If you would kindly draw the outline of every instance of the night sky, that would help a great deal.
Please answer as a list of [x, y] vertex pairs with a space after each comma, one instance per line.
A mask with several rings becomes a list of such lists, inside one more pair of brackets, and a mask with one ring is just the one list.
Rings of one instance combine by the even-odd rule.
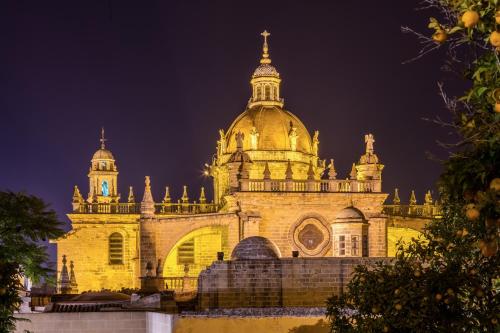
[[425, 117], [448, 117], [438, 94], [437, 81], [451, 79], [441, 71], [444, 56], [438, 52], [411, 64], [401, 64], [419, 52], [416, 37], [400, 33], [400, 27], [405, 24], [427, 34], [428, 13], [416, 11], [417, 1], [237, 1], [58, 1], [38, 1], [6, 0], [0, 6], [1, 49], [0, 65], [0, 189], [21, 190], [40, 196], [53, 206], [62, 220], [68, 221], [64, 214], [70, 211], [73, 186], [77, 184], [85, 197], [88, 192], [88, 171], [92, 155], [99, 146], [100, 127], [105, 126], [108, 147], [117, 160], [122, 201], [126, 200], [129, 185], [133, 185], [138, 199], [142, 198], [145, 174], [151, 176], [155, 201], [161, 201], [165, 185], [170, 185], [173, 198], [181, 197], [182, 185], [188, 185], [191, 199], [198, 199], [200, 186], [211, 187], [211, 181], [202, 176], [203, 165], [214, 155], [219, 128], [226, 129], [243, 110], [250, 95], [249, 79], [260, 60], [263, 29], [270, 31], [270, 55], [282, 78], [282, 92], [286, 108], [297, 115], [311, 132], [320, 130], [320, 154], [322, 158], [335, 158], [338, 177], [347, 178], [351, 165], [364, 151], [363, 134], [370, 132], [375, 135], [375, 151], [386, 166], [383, 173], [383, 190], [392, 194], [394, 187], [399, 187], [402, 200], [407, 203], [410, 189], [415, 189], [419, 203], [427, 189], [433, 188], [440, 171], [439, 163], [428, 158], [426, 152], [447, 156], [435, 140], [448, 140], [446, 130], [421, 119]]

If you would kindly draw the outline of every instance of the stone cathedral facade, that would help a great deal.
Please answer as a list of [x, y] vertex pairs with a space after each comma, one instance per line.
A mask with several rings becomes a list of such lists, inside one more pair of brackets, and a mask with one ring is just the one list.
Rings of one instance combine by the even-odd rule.
[[276, 247], [279, 257], [291, 257], [293, 253], [301, 257], [387, 257], [388, 219], [383, 213], [383, 205], [388, 195], [382, 191], [382, 173], [384, 166], [375, 152], [373, 134], [360, 138], [360, 158], [353, 166], [349, 175], [337, 175], [333, 160], [326, 161], [319, 156], [319, 131], [309, 131], [297, 116], [285, 108], [280, 85], [282, 77], [271, 63], [267, 42], [268, 32], [263, 32], [264, 44], [262, 57], [250, 80], [251, 94], [247, 107], [226, 130], [220, 129], [215, 156], [204, 172], [213, 178], [214, 201], [207, 201], [203, 188], [195, 201], [190, 199], [186, 187], [182, 199], [172, 200], [167, 186], [163, 200], [154, 200], [151, 191], [151, 180], [146, 176], [143, 198], [138, 200], [131, 187], [125, 201], [118, 193], [118, 164], [112, 152], [106, 147], [103, 134], [100, 147], [93, 155], [88, 176], [89, 182], [88, 193], [84, 196], [75, 185], [72, 203], [74, 209], [68, 214], [73, 229], [55, 242], [58, 247], [58, 263], [62, 263], [63, 255], [74, 263], [74, 271], [80, 291], [108, 289], [140, 288], [140, 278], [156, 270], [157, 275], [170, 279], [188, 276], [194, 279], [222, 253], [228, 257], [239, 242], [251, 236], [263, 236]]

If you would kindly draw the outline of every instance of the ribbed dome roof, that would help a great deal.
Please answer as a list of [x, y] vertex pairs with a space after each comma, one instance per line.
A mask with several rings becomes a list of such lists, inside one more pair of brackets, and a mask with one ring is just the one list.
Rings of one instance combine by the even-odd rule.
[[336, 219], [355, 220], [363, 220], [364, 218], [362, 213], [357, 209], [353, 207], [349, 207], [344, 209], [336, 216]]
[[253, 77], [268, 76], [272, 76], [279, 77], [279, 73], [277, 71], [275, 67], [269, 64], [260, 64], [256, 69], [253, 74]]
[[232, 260], [259, 259], [274, 259], [279, 258], [276, 248], [268, 239], [260, 236], [252, 236], [244, 239], [237, 244], [233, 251], [231, 255]]
[[258, 142], [258, 150], [272, 150], [276, 151], [291, 150], [289, 136], [291, 126], [295, 127], [298, 137], [296, 151], [312, 154], [312, 141], [309, 133], [301, 121], [292, 113], [277, 106], [257, 106], [248, 109], [237, 118], [230, 127], [227, 133], [228, 146], [227, 147], [227, 152], [232, 153], [236, 151], [236, 141], [235, 137], [236, 133], [240, 132], [244, 133], [243, 150], [250, 150], [251, 147], [250, 134], [254, 126], [259, 135]]
[[114, 158], [113, 154], [109, 150], [101, 148], [95, 152], [92, 159], [101, 159], [114, 160]]

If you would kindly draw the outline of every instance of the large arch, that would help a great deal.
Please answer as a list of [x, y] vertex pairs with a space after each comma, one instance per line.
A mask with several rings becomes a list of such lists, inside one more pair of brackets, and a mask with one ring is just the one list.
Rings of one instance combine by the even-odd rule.
[[228, 226], [222, 225], [212, 225], [201, 227], [191, 231], [180, 238], [171, 249], [165, 258], [163, 269], [163, 277], [181, 277], [186, 275], [185, 269], [187, 264], [188, 269], [187, 276], [198, 276], [200, 272], [217, 259], [217, 252], [223, 252], [227, 255], [231, 254], [228, 239]]

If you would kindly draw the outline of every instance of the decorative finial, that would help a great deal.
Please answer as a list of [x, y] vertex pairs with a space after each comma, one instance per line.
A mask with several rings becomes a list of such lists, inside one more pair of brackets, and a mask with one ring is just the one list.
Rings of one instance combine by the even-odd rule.
[[206, 199], [204, 187], [201, 187], [201, 191], [199, 201], [201, 204], [205, 204], [206, 203]]
[[262, 58], [260, 61], [261, 64], [269, 64], [271, 63], [271, 59], [269, 57], [268, 49], [267, 37], [271, 35], [270, 33], [265, 30], [265, 31], [261, 33], [262, 34], [260, 35], [264, 37], [263, 52]]
[[163, 199], [163, 203], [171, 203], [171, 199], [169, 191], [169, 187], [167, 186], [165, 189], [165, 195]]
[[133, 191], [133, 187], [131, 185], [129, 188], [128, 202], [131, 203], [135, 202], [135, 196]]
[[293, 173], [290, 160], [288, 160], [287, 166], [285, 174], [285, 179], [288, 180], [292, 180], [293, 178]]
[[145, 186], [143, 198], [141, 204], [140, 213], [141, 211], [141, 216], [146, 217], [153, 217], [155, 212], [154, 200], [151, 191], [151, 187], [150, 178], [149, 176], [145, 176]]
[[107, 139], [105, 139], [105, 134], [104, 127], [102, 127], [101, 130], [101, 140], [100, 138], [101, 145], [101, 149], [105, 149], [105, 141], [107, 141]]
[[414, 190], [412, 190], [411, 193], [409, 203], [411, 205], [416, 205], [417, 203], [417, 202]]
[[263, 175], [264, 175], [264, 179], [271, 179], [271, 173], [269, 168], [268, 161], [266, 161], [264, 170]]
[[328, 178], [334, 180], [332, 179], [336, 179], [337, 172], [336, 172], [334, 164], [334, 159], [331, 159], [330, 162], [328, 172]]
[[398, 189], [399, 188], [395, 188], [394, 196], [393, 200], [393, 204], [395, 205], [399, 205], [401, 201], [399, 196]]
[[350, 179], [352, 180], [357, 178], [357, 171], [355, 163], [354, 164], [353, 162], [352, 167], [350, 174]]
[[182, 201], [182, 203], [188, 203], [189, 199], [187, 191], [187, 187], [185, 184], [183, 187], [183, 194], [181, 199]]

